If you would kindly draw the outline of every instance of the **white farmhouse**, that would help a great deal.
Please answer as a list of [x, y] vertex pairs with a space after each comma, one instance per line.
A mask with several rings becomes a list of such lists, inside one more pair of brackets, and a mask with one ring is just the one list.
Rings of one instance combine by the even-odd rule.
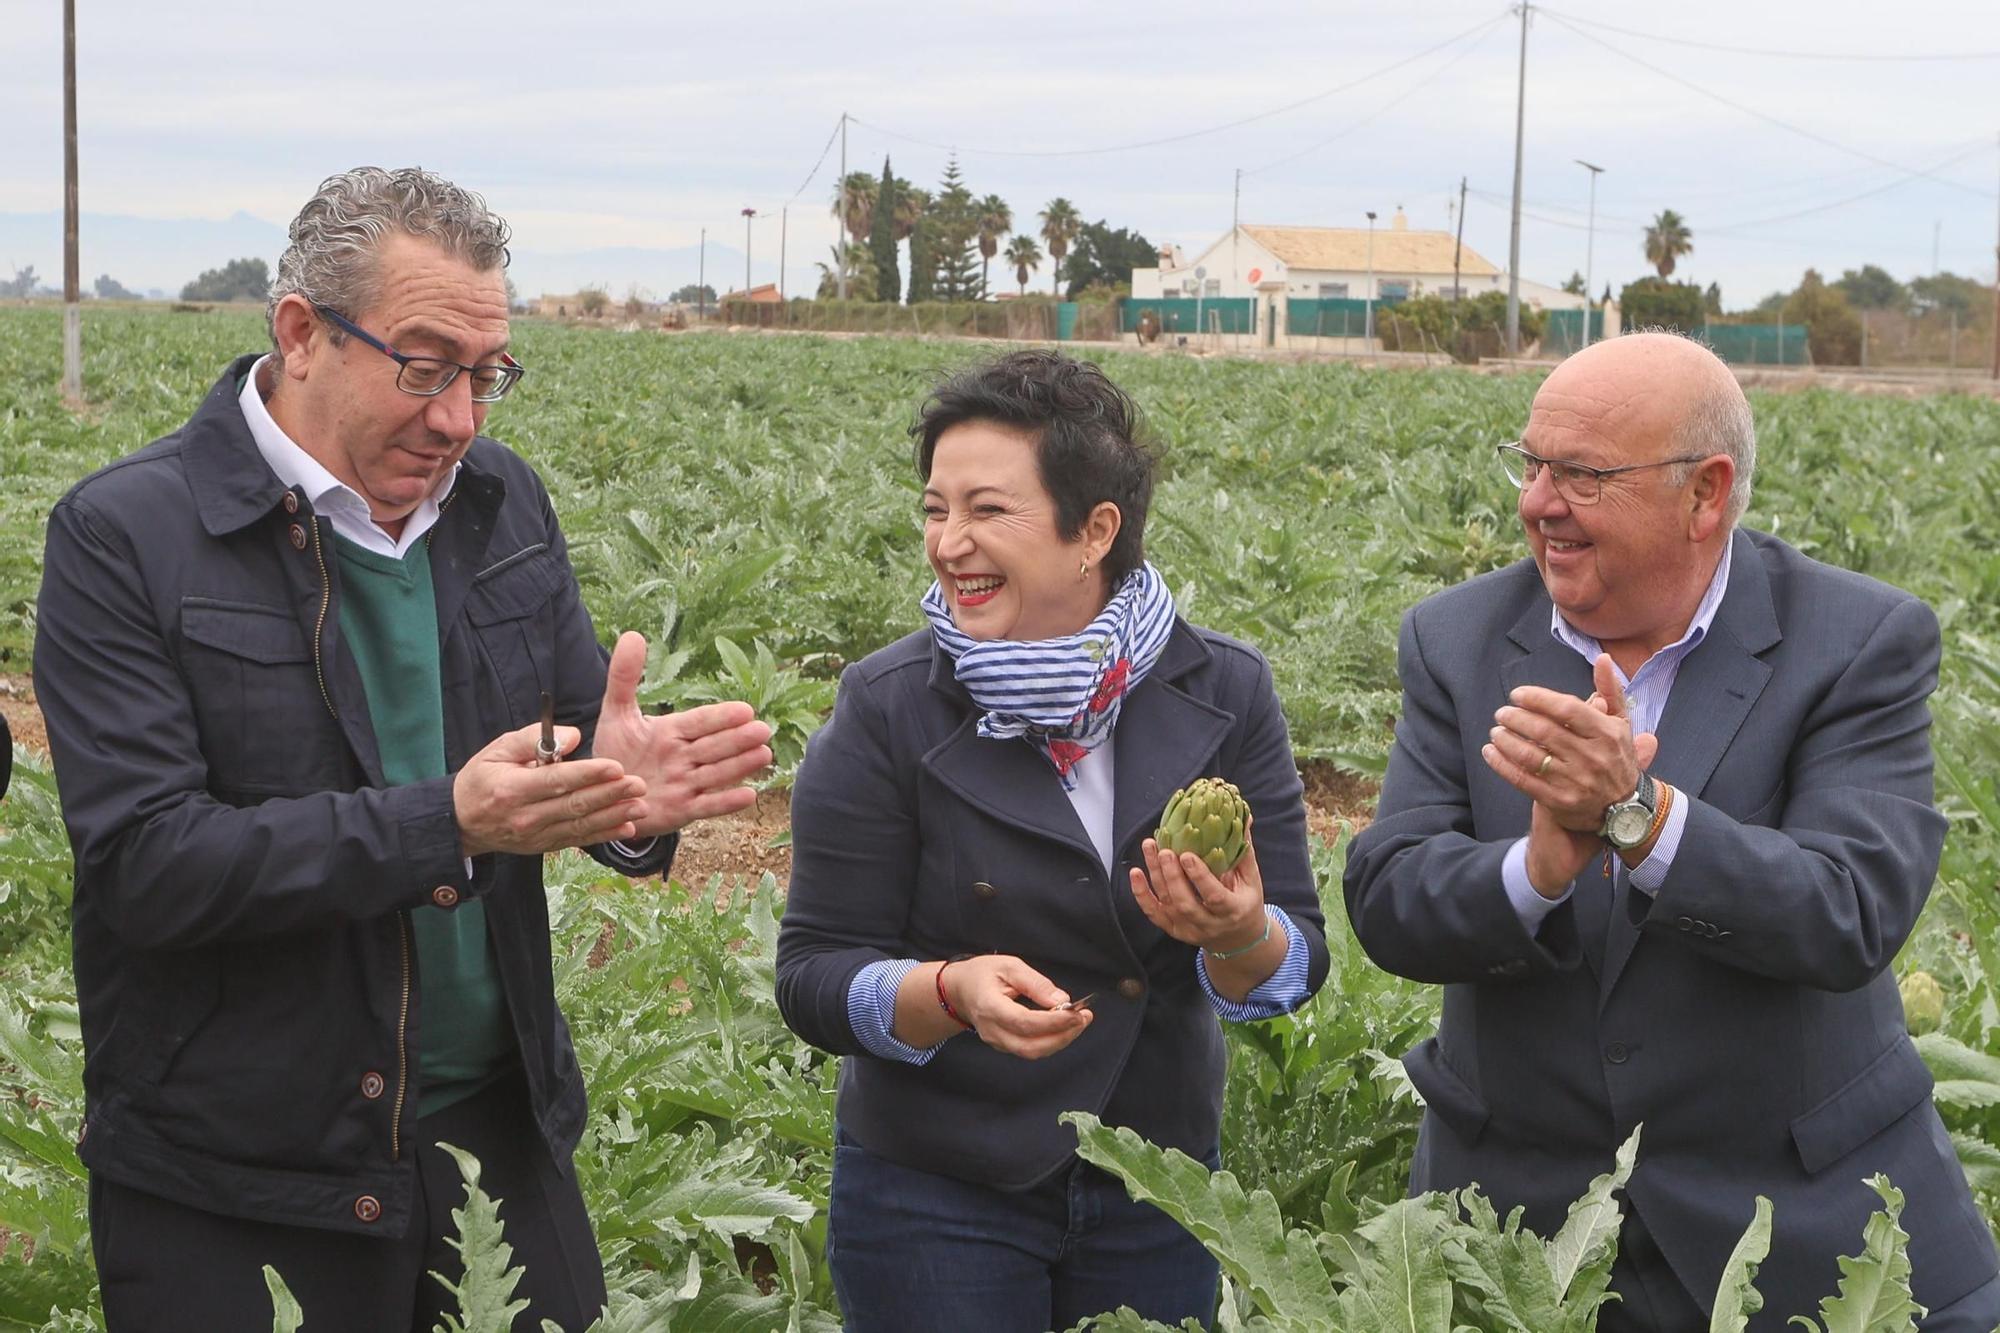
[[[1161, 267], [1132, 270], [1132, 302], [1185, 300], [1252, 300], [1254, 327], [1275, 331], [1278, 344], [1284, 341], [1286, 306], [1293, 301], [1371, 301], [1387, 304], [1422, 295], [1473, 297], [1507, 289], [1507, 274], [1470, 247], [1461, 247], [1452, 232], [1413, 229], [1400, 209], [1382, 226], [1368, 229], [1241, 224], [1189, 258], [1176, 248], [1162, 252]], [[1586, 298], [1524, 277], [1518, 285], [1523, 306], [1547, 310], [1581, 310]], [[1604, 312], [1606, 332], [1616, 332], [1616, 305]]]

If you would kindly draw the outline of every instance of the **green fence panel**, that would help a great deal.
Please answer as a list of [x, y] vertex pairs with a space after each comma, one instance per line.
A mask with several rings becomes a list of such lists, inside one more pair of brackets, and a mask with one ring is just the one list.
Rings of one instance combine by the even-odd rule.
[[[1368, 304], [1365, 300], [1349, 298], [1295, 298], [1287, 302], [1286, 332], [1291, 337], [1305, 337], [1361, 338], [1367, 335]], [[1386, 308], [1391, 302], [1376, 302], [1377, 309]]]
[[1056, 338], [1061, 341], [1073, 340], [1076, 334], [1076, 327], [1078, 316], [1078, 303], [1071, 301], [1057, 303]]
[[1701, 338], [1723, 361], [1735, 364], [1766, 365], [1810, 365], [1806, 326], [1798, 324], [1746, 324], [1726, 325], [1708, 324], [1702, 330]]
[[1158, 316], [1162, 336], [1190, 336], [1199, 332], [1250, 333], [1254, 328], [1256, 302], [1250, 298], [1194, 298], [1127, 299], [1122, 303], [1120, 315], [1120, 332], [1134, 333], [1144, 312], [1151, 309]]
[[[1545, 326], [1540, 345], [1543, 353], [1566, 357], [1581, 349], [1584, 344], [1581, 337], [1584, 312], [1580, 309], [1557, 309], [1545, 311]], [[1590, 313], [1590, 342], [1603, 341], [1604, 334], [1603, 321], [1604, 311], [1594, 308]]]

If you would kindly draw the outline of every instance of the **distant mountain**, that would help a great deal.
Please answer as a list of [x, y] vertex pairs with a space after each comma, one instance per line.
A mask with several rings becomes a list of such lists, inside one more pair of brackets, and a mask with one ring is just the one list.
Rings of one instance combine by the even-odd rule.
[[[240, 211], [225, 219], [154, 219], [87, 213], [79, 220], [80, 268], [86, 291], [99, 274], [108, 274], [132, 290], [157, 289], [173, 296], [203, 270], [218, 268], [235, 258], [262, 258], [274, 273], [288, 237], [283, 227]], [[509, 271], [521, 299], [573, 292], [583, 286], [599, 286], [621, 300], [635, 286], [652, 299], [663, 299], [682, 286], [696, 282], [703, 269], [700, 248], [605, 247], [568, 253], [516, 248]], [[20, 266], [34, 265], [44, 284], [59, 286], [62, 272], [62, 219], [60, 213], [0, 213], [0, 278], [10, 278]], [[706, 248], [706, 282], [720, 294], [742, 286], [744, 253], [717, 243]], [[811, 295], [817, 288], [818, 270], [809, 264], [787, 264], [787, 294]], [[776, 244], [755, 254], [757, 284], [776, 278]]]
[[[205, 269], [219, 268], [234, 258], [262, 258], [273, 271], [288, 239], [283, 228], [240, 211], [225, 219], [153, 219], [85, 213], [79, 223], [81, 281], [87, 291], [99, 274], [107, 274], [134, 291], [157, 288], [173, 295]], [[61, 213], [24, 214], [0, 212], [0, 263], [9, 278], [21, 266], [34, 265], [45, 284], [59, 286], [63, 269], [63, 227]]]

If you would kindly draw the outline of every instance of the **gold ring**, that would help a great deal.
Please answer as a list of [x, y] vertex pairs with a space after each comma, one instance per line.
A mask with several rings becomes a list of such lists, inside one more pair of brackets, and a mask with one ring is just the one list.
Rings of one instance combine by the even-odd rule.
[[1539, 777], [1545, 776], [1548, 769], [1555, 757], [1552, 752], [1545, 752], [1544, 756], [1536, 770], [1536, 776]]

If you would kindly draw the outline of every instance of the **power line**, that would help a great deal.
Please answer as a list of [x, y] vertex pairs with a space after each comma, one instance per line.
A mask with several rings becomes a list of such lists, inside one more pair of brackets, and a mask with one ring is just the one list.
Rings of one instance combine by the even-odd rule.
[[842, 122], [838, 120], [835, 127], [815, 164], [801, 185], [787, 203], [796, 202], [810, 185], [825, 161], [842, 127], [845, 117]]
[[1924, 176], [1956, 189], [1984, 198], [1990, 197], [1986, 191], [1959, 182], [1907, 167], [1790, 123], [1706, 88], [1629, 53], [1577, 27], [1562, 16], [1547, 10], [1541, 10], [1551, 19], [1580, 37], [1628, 61], [1714, 101], [1799, 136], [1878, 165], [1892, 168], [1912, 176]]
[[1813, 52], [1734, 46], [1635, 30], [1608, 23], [1571, 16], [1537, 5], [1539, 11], [1555, 19], [1648, 40], [1718, 52], [1783, 59], [1860, 62], [1955, 62], [2000, 60], [2000, 51], [1911, 54]]
[[1275, 117], [1353, 89], [1441, 51], [1508, 16], [1485, 20], [1435, 45], [1352, 80], [1283, 105], [1214, 126], [1154, 139], [1098, 147], [1049, 150], [1032, 150], [966, 147], [905, 134], [852, 116], [851, 122], [886, 136], [922, 146], [965, 155], [1031, 158], [1054, 158], [1099, 155], [1170, 145], [1227, 131]]
[[1292, 153], [1255, 168], [1242, 170], [1241, 176], [1254, 176], [1298, 160], [1356, 132], [1376, 120], [1439, 78], [1468, 56], [1483, 48], [1485, 40], [1507, 16], [1502, 14], [1474, 31], [1478, 36], [1462, 50], [1393, 98], [1381, 104], [1371, 112], [1330, 135]]
[[[1772, 225], [1837, 209], [1909, 184], [1920, 173], [1908, 173], [1901, 177], [1847, 196], [1783, 213], [1702, 227], [1702, 235], [1735, 236], [1750, 228]], [[1928, 171], [1944, 170], [1990, 148], [1990, 144], [1981, 140], [1934, 164]], [[1600, 213], [1598, 220], [1643, 227], [1652, 226], [1651, 220]], [[1585, 230], [1587, 224], [1538, 214], [1531, 214], [1537, 221], [1576, 230]], [[1506, 197], [1491, 192], [1474, 189], [1471, 193], [1496, 206], [1507, 204]], [[1568, 206], [1545, 201], [1531, 201], [1538, 208], [1568, 211]]]

